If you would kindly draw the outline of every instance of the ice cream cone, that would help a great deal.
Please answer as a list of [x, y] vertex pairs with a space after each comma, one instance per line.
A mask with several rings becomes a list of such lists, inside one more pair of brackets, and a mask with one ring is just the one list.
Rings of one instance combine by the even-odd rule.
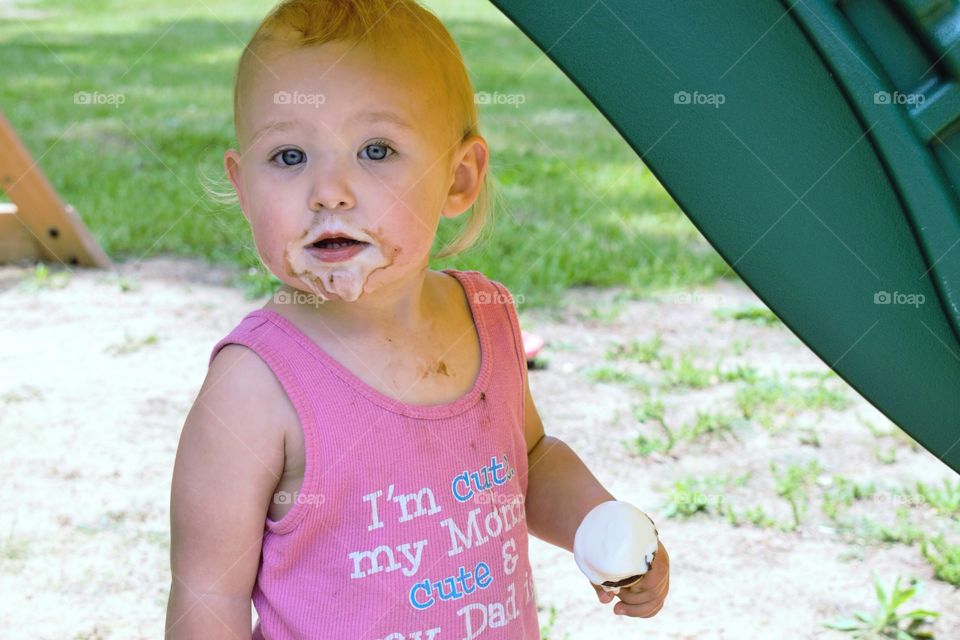
[[[609, 581], [605, 582], [599, 586], [605, 591], [615, 594], [618, 594], [621, 589], [627, 589], [641, 582], [645, 574], [638, 574], [640, 575], [632, 576], [620, 581]], [[623, 582], [626, 580], [630, 580], [624, 584], [620, 584], [618, 583]]]
[[607, 501], [596, 506], [584, 518], [577, 530], [574, 542], [574, 557], [579, 567], [592, 583], [601, 587], [604, 591], [616, 594], [622, 589], [631, 587], [641, 580], [651, 567], [659, 545], [657, 532], [653, 521], [643, 512], [630, 503], [622, 501]]

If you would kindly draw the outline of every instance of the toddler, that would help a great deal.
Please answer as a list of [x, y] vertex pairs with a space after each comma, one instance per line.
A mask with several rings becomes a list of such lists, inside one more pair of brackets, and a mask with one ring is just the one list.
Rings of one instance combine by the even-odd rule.
[[[534, 582], [528, 558], [527, 532], [570, 551], [580, 522], [595, 506], [614, 499], [565, 443], [545, 434], [529, 391], [520, 327], [509, 290], [477, 271], [427, 268], [440, 219], [470, 212], [461, 234], [437, 255], [448, 257], [470, 246], [483, 230], [490, 199], [488, 148], [478, 129], [474, 93], [458, 48], [439, 20], [413, 0], [286, 0], [265, 17], [240, 57], [233, 91], [237, 148], [225, 153], [225, 167], [263, 263], [282, 283], [269, 302], [245, 316], [212, 350], [206, 377], [183, 427], [174, 468], [171, 495], [171, 586], [166, 623], [167, 638], [410, 640], [540, 638]], [[661, 544], [650, 570], [638, 585], [621, 591], [615, 613], [646, 618], [658, 613], [668, 590], [669, 559]], [[601, 604], [614, 599], [598, 585], [591, 585]], [[251, 632], [251, 600], [259, 620]]]

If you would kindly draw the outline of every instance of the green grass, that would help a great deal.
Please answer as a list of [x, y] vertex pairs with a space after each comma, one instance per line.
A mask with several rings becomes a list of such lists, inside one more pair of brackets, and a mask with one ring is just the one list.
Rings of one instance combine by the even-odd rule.
[[643, 364], [647, 364], [657, 360], [660, 356], [660, 350], [663, 345], [661, 333], [657, 333], [649, 340], [645, 341], [641, 341], [637, 339], [631, 339], [628, 343], [615, 345], [609, 348], [605, 354], [605, 358], [609, 360], [625, 359], [637, 362]]
[[723, 438], [729, 437], [736, 440], [735, 428], [741, 425], [744, 421], [736, 416], [723, 413], [715, 413], [698, 409], [694, 420], [682, 428], [679, 438], [691, 442], [706, 438], [718, 437]]
[[[553, 636], [554, 630], [554, 626], [556, 622], [557, 613], [557, 609], [555, 605], [551, 604], [548, 609], [542, 606], [538, 606], [538, 611], [543, 610], [547, 610], [547, 622], [542, 625], [540, 633], [541, 640], [558, 640]], [[569, 634], [566, 632], [561, 640], [569, 640]]]
[[905, 507], [899, 507], [896, 511], [896, 523], [892, 526], [887, 526], [869, 518], [862, 518], [855, 524], [841, 527], [845, 531], [850, 531], [860, 536], [883, 543], [895, 543], [911, 545], [918, 541], [922, 541], [925, 537], [924, 530], [911, 522], [909, 509]]
[[[888, 422], [888, 428], [884, 430], [877, 427], [869, 420], [857, 414], [858, 421], [862, 424], [870, 431], [873, 436], [879, 440], [884, 440], [888, 439], [893, 440], [893, 448], [897, 449], [902, 448], [908, 448], [915, 453], [920, 450], [920, 445], [910, 436], [892, 422]], [[885, 454], [878, 452], [877, 456], [882, 462], [891, 463], [895, 460], [895, 453]]]
[[670, 518], [688, 518], [699, 513], [721, 516], [726, 512], [725, 501], [728, 489], [746, 485], [752, 473], [748, 471], [740, 476], [729, 474], [715, 474], [699, 476], [687, 475], [675, 481], [668, 491], [665, 500], [660, 510], [663, 515]]
[[960, 588], [960, 546], [950, 544], [942, 533], [926, 539], [921, 542], [921, 550], [924, 557], [933, 567], [935, 577], [951, 584], [956, 587]]
[[9, 533], [4, 537], [0, 539], [0, 559], [11, 560], [18, 560], [28, 557], [31, 541], [27, 538], [19, 536], [14, 536], [12, 524]]
[[606, 365], [602, 365], [587, 369], [584, 374], [588, 379], [594, 382], [619, 383], [631, 385], [641, 384], [640, 380], [632, 374]]
[[917, 640], [935, 637], [927, 625], [940, 616], [939, 612], [917, 609], [902, 613], [897, 610], [909, 600], [919, 593], [922, 584], [916, 578], [910, 577], [906, 586], [900, 587], [900, 576], [897, 576], [893, 584], [886, 588], [877, 578], [873, 577], [877, 606], [875, 611], [871, 612], [859, 610], [853, 612], [851, 617], [836, 619], [821, 626], [848, 633], [853, 640], [873, 640], [883, 638], [889, 638], [899, 640]]
[[738, 364], [735, 368], [726, 370], [721, 370], [721, 364], [717, 363], [716, 368], [716, 372], [721, 380], [725, 382], [736, 382], [741, 381], [751, 383], [756, 382], [759, 378], [757, 370], [755, 367], [746, 366]]
[[660, 510], [667, 517], [674, 517], [687, 518], [699, 513], [713, 514], [717, 515], [723, 513], [723, 506], [725, 482], [721, 476], [706, 476], [702, 477], [688, 476], [675, 481], [667, 495], [666, 501]]
[[[663, 344], [661, 334], [657, 333], [647, 341], [635, 339], [608, 347], [604, 357], [606, 361], [635, 363], [649, 365], [663, 372], [656, 381], [657, 385], [669, 389], [687, 388], [692, 389], [703, 389], [722, 382], [743, 382], [754, 383], [759, 379], [755, 367], [739, 365], [733, 368], [723, 368], [720, 361], [716, 362], [713, 367], [708, 369], [697, 365], [694, 360], [694, 352], [688, 351], [675, 356], [662, 353]], [[638, 389], [649, 385], [653, 382], [640, 385], [636, 384], [636, 377], [624, 371], [605, 364], [593, 368], [589, 374], [593, 380], [631, 384]]]
[[845, 509], [851, 506], [854, 502], [874, 495], [876, 488], [872, 482], [861, 484], [838, 475], [833, 475], [829, 480], [822, 494], [821, 508], [824, 514], [833, 521], [837, 520]]
[[943, 489], [932, 486], [929, 486], [919, 481], [916, 482], [917, 493], [931, 506], [942, 515], [948, 516], [960, 521], [960, 479], [954, 484], [947, 479], [943, 479]]
[[740, 514], [737, 514], [735, 507], [729, 504], [725, 506], [725, 512], [728, 522], [734, 526], [738, 526], [744, 521], [748, 522], [758, 528], [773, 528], [777, 526], [777, 521], [768, 515], [762, 507], [758, 505], [744, 509]]
[[61, 289], [65, 287], [69, 284], [71, 274], [67, 271], [52, 269], [45, 263], [37, 263], [34, 268], [19, 284], [19, 288], [24, 291], [30, 291], [35, 292], [43, 290]]
[[[251, 0], [153, 3], [145, 0], [93, 0], [82, 4], [60, 0], [38, 0], [27, 5], [33, 13], [0, 22], [0, 58], [12, 72], [0, 84], [0, 99], [6, 115], [62, 197], [75, 206], [96, 239], [114, 261], [137, 260], [162, 254], [192, 256], [254, 270], [243, 278], [258, 293], [269, 291], [275, 281], [265, 274], [254, 251], [248, 228], [238, 208], [212, 203], [203, 192], [200, 176], [222, 176], [222, 153], [234, 144], [231, 116], [231, 86], [236, 58], [270, 4]], [[427, 0], [448, 26], [463, 50], [476, 90], [524, 94], [524, 105], [482, 105], [481, 128], [491, 147], [491, 167], [505, 200], [488, 241], [463, 255], [431, 263], [431, 268], [477, 268], [525, 296], [524, 304], [536, 306], [554, 301], [565, 288], [575, 285], [623, 285], [636, 292], [709, 283], [726, 271], [724, 264], [629, 147], [587, 99], [523, 34], [486, 1]], [[123, 96], [123, 104], [75, 105], [76, 91]], [[443, 221], [435, 247], [452, 238], [462, 221]]]
[[757, 324], [768, 325], [775, 325], [780, 323], [779, 318], [769, 309], [765, 307], [746, 307], [737, 309], [719, 309], [714, 312], [714, 316], [720, 319], [728, 319], [746, 321]]
[[735, 400], [743, 417], [757, 422], [772, 432], [776, 432], [783, 428], [776, 424], [806, 411], [842, 410], [848, 407], [851, 401], [841, 388], [832, 388], [827, 385], [826, 378], [819, 379], [813, 386], [802, 386], [777, 378], [753, 376], [736, 391]]
[[719, 378], [714, 371], [696, 366], [691, 353], [683, 353], [676, 360], [672, 355], [665, 356], [660, 359], [660, 364], [665, 373], [666, 384], [672, 387], [686, 387], [694, 389], [702, 389], [718, 382]]
[[677, 443], [677, 437], [673, 430], [666, 424], [664, 416], [665, 410], [662, 401], [647, 398], [641, 405], [632, 408], [632, 412], [638, 423], [653, 422], [665, 433], [665, 439], [649, 437], [641, 433], [631, 440], [624, 442], [625, 446], [632, 452], [644, 458], [653, 453], [669, 453]]
[[148, 346], [157, 344], [158, 339], [156, 335], [152, 333], [146, 336], [139, 338], [130, 335], [126, 331], [123, 343], [108, 345], [105, 351], [114, 355], [123, 355], [136, 352]]
[[736, 416], [723, 413], [716, 413], [698, 409], [693, 420], [675, 430], [666, 423], [664, 416], [664, 407], [662, 401], [647, 398], [642, 404], [632, 408], [633, 414], [639, 424], [654, 423], [658, 430], [663, 432], [665, 438], [656, 437], [643, 433], [621, 443], [632, 453], [644, 457], [656, 453], [669, 454], [678, 443], [699, 442], [716, 438], [722, 440], [739, 440], [735, 430], [744, 426], [745, 421]]
[[774, 478], [774, 484], [776, 493], [787, 501], [791, 507], [792, 522], [784, 528], [790, 531], [796, 530], [801, 524], [807, 509], [810, 488], [814, 483], [816, 476], [823, 470], [817, 460], [812, 460], [807, 465], [791, 464], [782, 469], [775, 462], [770, 462], [770, 471]]

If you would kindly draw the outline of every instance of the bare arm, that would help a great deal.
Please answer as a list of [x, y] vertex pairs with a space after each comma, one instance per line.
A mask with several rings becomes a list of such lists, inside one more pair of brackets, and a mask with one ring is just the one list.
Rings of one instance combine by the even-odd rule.
[[[525, 426], [528, 454], [528, 484], [526, 502], [527, 531], [541, 539], [572, 552], [576, 532], [583, 519], [592, 508], [603, 502], [616, 499], [597, 480], [578, 456], [562, 441], [544, 434], [543, 427], [527, 386], [526, 391]], [[620, 592], [616, 597], [622, 601], [615, 606], [614, 613], [646, 618], [656, 615], [662, 608], [669, 589], [669, 557], [663, 544], [659, 543], [653, 564], [642, 580], [642, 584]], [[593, 585], [600, 603], [610, 603], [614, 595], [603, 592], [600, 586]]]
[[277, 409], [276, 392], [286, 397], [269, 368], [254, 353], [239, 345], [226, 345], [215, 358], [182, 430], [173, 475], [171, 491], [171, 562], [172, 582], [166, 617], [167, 640], [195, 638], [241, 640], [251, 639], [251, 595], [259, 564], [266, 513], [284, 467], [283, 420], [287, 414]]
[[564, 441], [546, 435], [528, 456], [529, 471], [526, 510], [529, 531], [538, 538], [572, 552], [575, 533], [582, 520], [591, 509], [602, 502], [616, 499], [599, 482], [573, 450]]
[[602, 502], [615, 499], [600, 483], [573, 450], [563, 441], [551, 436], [546, 436], [525, 377], [525, 430], [528, 452], [528, 485], [525, 503], [528, 531], [538, 538], [572, 552], [575, 532], [582, 520], [593, 507]]

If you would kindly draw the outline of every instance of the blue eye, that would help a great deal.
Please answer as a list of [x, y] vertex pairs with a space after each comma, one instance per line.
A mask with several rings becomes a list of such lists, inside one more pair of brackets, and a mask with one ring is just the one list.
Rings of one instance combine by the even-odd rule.
[[367, 159], [374, 160], [382, 160], [389, 156], [390, 153], [396, 153], [392, 148], [383, 141], [377, 141], [364, 147], [363, 151], [367, 151]]
[[280, 157], [281, 166], [295, 166], [305, 161], [305, 155], [301, 150], [290, 148], [279, 151], [270, 159], [273, 161]]

